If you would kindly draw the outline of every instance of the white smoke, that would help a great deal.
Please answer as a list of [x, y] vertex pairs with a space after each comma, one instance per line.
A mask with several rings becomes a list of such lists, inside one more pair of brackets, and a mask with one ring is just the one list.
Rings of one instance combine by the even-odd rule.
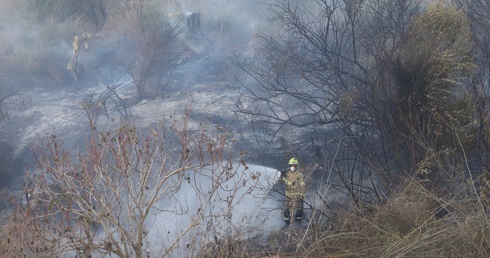
[[[164, 254], [167, 248], [171, 248], [170, 257], [183, 257], [189, 254], [198, 252], [204, 244], [212, 241], [224, 239], [230, 237], [234, 239], [244, 239], [281, 228], [283, 224], [281, 204], [280, 200], [275, 197], [274, 187], [279, 177], [276, 169], [264, 167], [259, 165], [249, 165], [247, 170], [243, 170], [243, 174], [238, 175], [219, 187], [217, 191], [213, 191], [214, 184], [212, 178], [191, 172], [187, 176], [188, 182], [184, 182], [179, 191], [162, 203], [160, 208], [175, 211], [182, 211], [183, 215], [171, 212], [162, 212], [153, 214], [148, 224], [149, 231], [148, 240], [149, 253], [157, 257]], [[202, 220], [196, 221], [196, 218], [202, 215], [206, 216]], [[176, 246], [169, 246], [174, 242]]]

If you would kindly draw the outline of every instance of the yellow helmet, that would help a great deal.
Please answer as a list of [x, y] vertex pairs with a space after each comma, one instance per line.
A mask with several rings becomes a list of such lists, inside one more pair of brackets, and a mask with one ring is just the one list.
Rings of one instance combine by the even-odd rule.
[[288, 164], [291, 165], [299, 165], [299, 163], [297, 159], [296, 158], [292, 158], [290, 159]]

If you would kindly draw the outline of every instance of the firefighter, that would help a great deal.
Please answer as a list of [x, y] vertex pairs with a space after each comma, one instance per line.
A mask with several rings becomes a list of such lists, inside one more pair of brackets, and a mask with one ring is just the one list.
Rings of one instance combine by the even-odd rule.
[[190, 13], [190, 14], [186, 16], [187, 24], [188, 28], [190, 31], [191, 32], [196, 32], [200, 30], [201, 22], [201, 13], [197, 12], [193, 12], [195, 13]]
[[305, 196], [306, 188], [303, 174], [299, 170], [299, 161], [295, 158], [291, 158], [288, 163], [289, 167], [287, 171], [282, 172], [282, 180], [285, 184], [285, 193], [286, 199], [284, 215], [284, 219], [288, 227], [291, 223], [291, 220], [295, 220], [299, 226], [303, 217], [303, 200]]

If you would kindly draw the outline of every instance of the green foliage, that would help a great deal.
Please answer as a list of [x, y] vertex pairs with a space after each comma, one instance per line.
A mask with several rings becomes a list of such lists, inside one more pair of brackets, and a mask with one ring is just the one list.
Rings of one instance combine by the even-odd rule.
[[397, 58], [397, 75], [400, 81], [400, 98], [409, 98], [414, 95], [414, 101], [424, 100], [423, 95], [427, 95], [428, 98], [441, 100], [446, 99], [452, 94], [450, 87], [458, 83], [475, 68], [471, 54], [472, 47], [471, 34], [468, 21], [465, 17], [463, 12], [451, 7], [445, 7], [440, 4], [432, 6], [422, 15], [415, 18], [409, 31], [400, 45], [400, 49]]
[[[475, 67], [472, 54], [472, 39], [468, 21], [465, 16], [463, 11], [438, 3], [429, 7], [425, 13], [415, 17], [410, 25], [409, 31], [395, 47], [395, 52], [393, 73], [396, 95], [396, 104], [397, 108], [393, 114], [395, 131], [393, 136], [394, 144], [398, 149], [397, 153], [408, 158], [411, 167], [431, 156], [460, 148], [456, 133], [468, 136], [472, 135], [472, 126], [474, 108], [468, 92], [464, 87], [464, 83], [470, 76]], [[464, 146], [471, 141], [472, 137], [465, 137]]]

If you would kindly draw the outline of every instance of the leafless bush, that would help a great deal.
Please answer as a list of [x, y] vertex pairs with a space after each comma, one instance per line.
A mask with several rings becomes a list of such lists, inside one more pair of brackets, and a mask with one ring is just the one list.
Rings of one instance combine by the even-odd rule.
[[420, 14], [420, 1], [380, 1], [295, 1], [275, 2], [270, 5], [274, 24], [278, 28], [277, 33], [270, 35], [260, 34], [254, 47], [256, 55], [249, 60], [236, 59], [238, 64], [248, 76], [243, 82], [243, 93], [237, 104], [238, 113], [249, 122], [257, 136], [257, 141], [269, 143], [293, 130], [297, 144], [309, 143], [306, 149], [318, 154], [317, 159], [331, 159], [337, 142], [341, 142], [334, 169], [343, 191], [359, 205], [365, 202], [380, 202], [408, 176], [422, 171], [432, 187], [443, 187], [444, 183], [462, 177], [456, 168], [461, 162], [456, 132], [460, 135], [464, 148], [470, 148], [475, 142], [474, 105], [467, 83], [476, 64], [473, 59], [471, 34], [468, 20], [460, 9], [436, 3]]
[[131, 76], [136, 89], [139, 100], [154, 94], [147, 92], [152, 85], [155, 89], [161, 88], [165, 81], [165, 77], [177, 66], [178, 62], [182, 57], [184, 50], [183, 44], [179, 44], [179, 35], [182, 31], [180, 24], [181, 21], [176, 23], [170, 23], [167, 16], [160, 12], [155, 5], [155, 1], [137, 1], [131, 0], [124, 3], [123, 11], [120, 15], [125, 19], [125, 36], [124, 50], [130, 55], [122, 62], [125, 68]]
[[[227, 155], [229, 141], [224, 134], [202, 131], [193, 133], [187, 129], [187, 119], [172, 125], [170, 131], [163, 124], [156, 128], [140, 129], [126, 124], [107, 132], [92, 131], [85, 150], [74, 153], [67, 150], [55, 135], [47, 136], [36, 143], [36, 157], [40, 171], [25, 187], [22, 203], [15, 212], [16, 225], [23, 248], [40, 256], [52, 256], [71, 251], [84, 256], [92, 254], [113, 254], [119, 257], [144, 257], [148, 252], [155, 251], [161, 256], [178, 253], [177, 249], [182, 239], [187, 239], [187, 252], [198, 250], [212, 231], [201, 231], [199, 227], [219, 218], [230, 218], [234, 205], [254, 186], [253, 182], [245, 184], [247, 180], [242, 166], [234, 167]], [[188, 216], [189, 225], [180, 225], [176, 239], [148, 239], [150, 233], [159, 235], [164, 233], [151, 231], [152, 217], [161, 216]], [[174, 197], [182, 187], [198, 201], [199, 210], [191, 210], [185, 199]], [[210, 210], [213, 200], [226, 203], [222, 209]], [[211, 188], [204, 187], [202, 181], [209, 181]], [[226, 189], [225, 194], [217, 192]], [[239, 193], [240, 188], [247, 189]], [[159, 246], [158, 250], [149, 250]]]
[[24, 106], [30, 103], [31, 101], [30, 95], [26, 93], [10, 89], [8, 86], [6, 81], [2, 74], [0, 74], [0, 122], [4, 122], [10, 118], [10, 113], [12, 109], [19, 108]]
[[110, 112], [115, 111], [125, 120], [129, 119], [131, 114], [130, 110], [132, 103], [132, 98], [126, 98], [121, 95], [119, 91], [131, 85], [128, 84], [123, 84], [117, 82], [113, 83], [105, 83], [105, 89], [102, 93], [98, 94], [91, 92], [87, 93], [80, 101], [80, 104], [82, 108], [91, 119], [92, 126], [97, 126], [98, 120], [101, 115], [105, 115], [106, 118], [110, 119]]

